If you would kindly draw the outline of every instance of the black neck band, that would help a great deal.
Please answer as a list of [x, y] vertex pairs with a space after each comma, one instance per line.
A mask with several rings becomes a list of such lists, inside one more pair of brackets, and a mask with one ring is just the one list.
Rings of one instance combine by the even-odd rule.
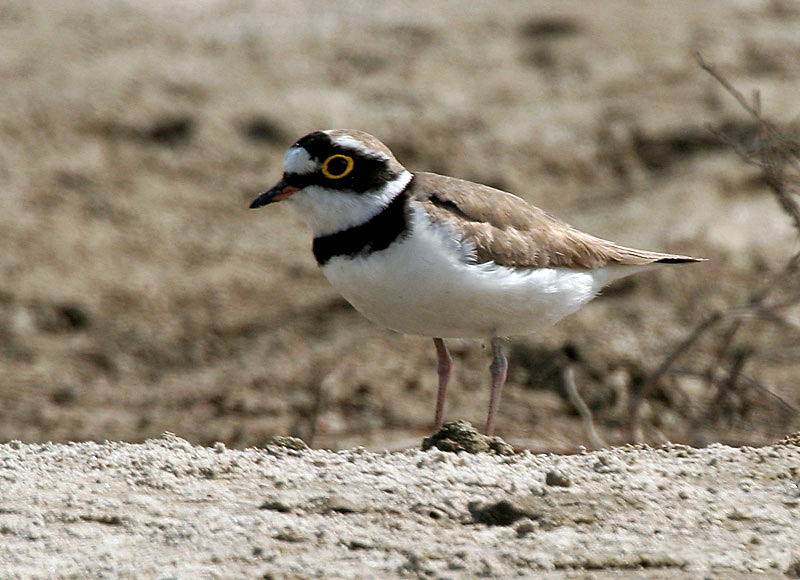
[[393, 242], [407, 233], [407, 210], [408, 192], [413, 182], [413, 176], [404, 189], [379, 213], [364, 223], [329, 235], [313, 238], [313, 252], [318, 264], [323, 267], [331, 258], [338, 256], [346, 256], [353, 257], [383, 250], [389, 247]]

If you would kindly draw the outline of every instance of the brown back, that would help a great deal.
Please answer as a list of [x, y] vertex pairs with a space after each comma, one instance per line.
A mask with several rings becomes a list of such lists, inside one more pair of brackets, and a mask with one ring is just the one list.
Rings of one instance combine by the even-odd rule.
[[627, 265], [642, 265], [655, 262], [675, 263], [701, 261], [694, 258], [627, 248], [582, 232], [555, 218], [538, 208], [511, 194], [483, 185], [430, 173], [416, 173], [411, 193], [412, 198], [422, 205], [433, 221], [451, 225], [463, 234], [462, 239], [475, 245], [477, 263], [494, 262], [502, 266], [531, 268], [560, 267], [579, 269], [597, 268], [612, 264]]

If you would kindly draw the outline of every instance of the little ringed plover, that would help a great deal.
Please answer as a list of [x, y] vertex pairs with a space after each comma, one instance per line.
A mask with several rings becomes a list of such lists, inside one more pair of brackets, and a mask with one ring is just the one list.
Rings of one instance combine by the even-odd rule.
[[432, 337], [437, 351], [439, 381], [435, 417], [436, 430], [442, 426], [446, 391], [452, 362], [444, 338], [489, 338], [492, 347], [491, 392], [485, 433], [492, 435], [507, 368], [501, 337], [529, 334], [549, 326], [579, 309], [610, 282], [657, 264], [673, 264], [702, 261], [696, 258], [628, 248], [581, 232], [511, 194], [484, 185], [431, 173], [407, 171], [381, 141], [362, 131], [330, 130], [313, 132], [299, 139], [286, 153], [282, 180], [252, 201], [251, 209], [286, 199], [313, 231], [313, 253], [325, 276], [352, 306], [373, 322], [399, 332]]

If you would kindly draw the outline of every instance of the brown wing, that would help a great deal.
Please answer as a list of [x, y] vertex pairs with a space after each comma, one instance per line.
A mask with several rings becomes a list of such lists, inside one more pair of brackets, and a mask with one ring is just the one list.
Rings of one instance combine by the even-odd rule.
[[411, 193], [412, 198], [422, 205], [433, 221], [451, 225], [464, 235], [462, 239], [475, 245], [477, 263], [494, 262], [503, 266], [532, 268], [553, 267], [564, 267], [580, 269], [599, 268], [610, 264], [641, 265], [656, 262], [676, 263], [701, 261], [694, 258], [627, 248], [582, 232], [562, 222], [515, 196], [493, 188], [470, 182], [429, 173], [416, 173]]

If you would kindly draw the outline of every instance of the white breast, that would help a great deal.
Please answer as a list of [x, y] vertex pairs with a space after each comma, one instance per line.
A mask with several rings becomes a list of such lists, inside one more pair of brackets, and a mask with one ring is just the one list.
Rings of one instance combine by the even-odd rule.
[[374, 322], [403, 333], [446, 338], [478, 338], [527, 334], [551, 325], [575, 311], [595, 296], [602, 286], [618, 276], [603, 269], [593, 271], [573, 270], [564, 268], [516, 269], [490, 264], [475, 265], [462, 260], [467, 251], [451, 230], [430, 222], [424, 212], [418, 210], [412, 217], [412, 234], [403, 240], [398, 240], [385, 250], [362, 257], [350, 258], [334, 257], [323, 268], [323, 272], [335, 288], [360, 312]]

